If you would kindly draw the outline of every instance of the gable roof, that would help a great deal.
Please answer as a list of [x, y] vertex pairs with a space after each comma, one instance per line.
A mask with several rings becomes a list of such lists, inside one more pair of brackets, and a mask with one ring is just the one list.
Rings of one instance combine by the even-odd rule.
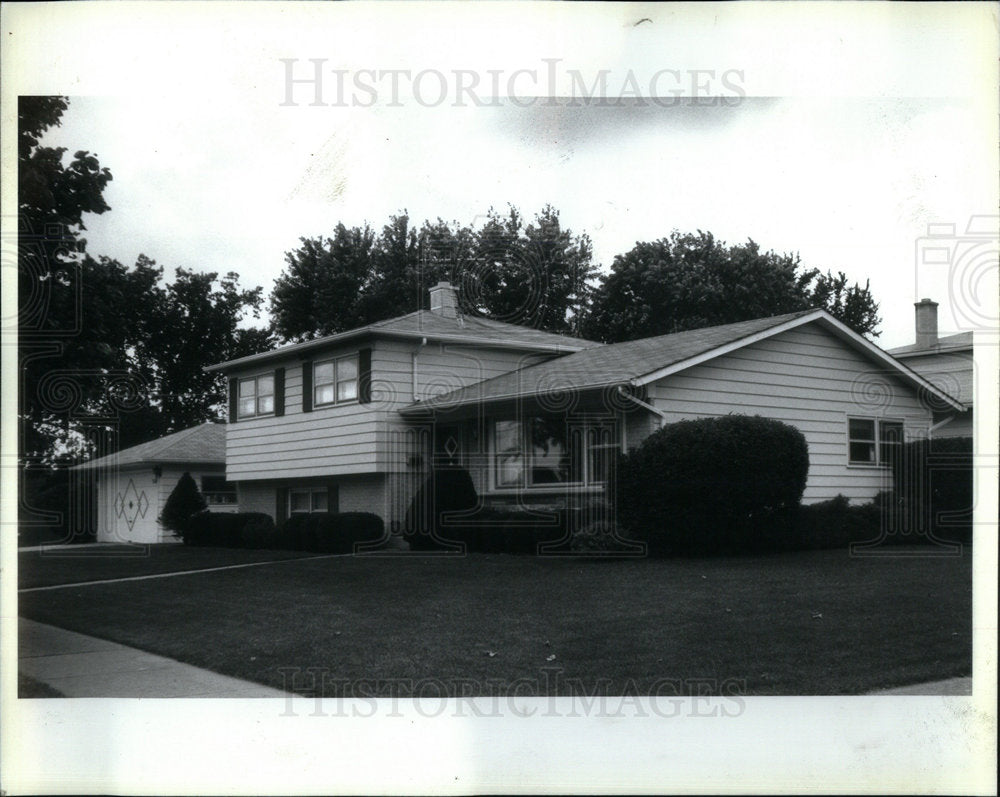
[[419, 311], [343, 332], [300, 343], [286, 345], [269, 351], [208, 366], [205, 371], [228, 371], [250, 366], [261, 365], [290, 356], [304, 356], [319, 349], [326, 349], [368, 336], [420, 340], [424, 338], [436, 341], [561, 354], [574, 352], [602, 344], [585, 340], [476, 316], [465, 315], [452, 318], [426, 310]]
[[821, 323], [838, 337], [870, 358], [896, 370], [904, 380], [929, 392], [956, 409], [962, 409], [957, 401], [822, 310], [814, 309], [772, 317], [692, 330], [592, 348], [532, 366], [409, 405], [400, 411], [404, 414], [418, 414], [427, 410], [451, 408], [471, 403], [499, 401], [525, 397], [618, 386], [640, 386], [780, 333], [808, 323]]
[[224, 424], [208, 422], [141, 444], [75, 466], [70, 470], [81, 471], [92, 470], [105, 467], [122, 467], [141, 464], [198, 463], [221, 465], [225, 463], [225, 452], [226, 430]]

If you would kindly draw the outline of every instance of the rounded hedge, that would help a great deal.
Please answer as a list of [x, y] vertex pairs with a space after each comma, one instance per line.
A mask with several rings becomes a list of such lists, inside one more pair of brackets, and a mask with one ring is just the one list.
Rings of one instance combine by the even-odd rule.
[[767, 521], [793, 510], [801, 501], [809, 468], [808, 449], [803, 433], [788, 424], [756, 416], [730, 415], [721, 417], [689, 420], [667, 425], [650, 436], [635, 450], [619, 461], [615, 496], [618, 521], [636, 538], [647, 541], [651, 552], [723, 552], [753, 548], [753, 537]]

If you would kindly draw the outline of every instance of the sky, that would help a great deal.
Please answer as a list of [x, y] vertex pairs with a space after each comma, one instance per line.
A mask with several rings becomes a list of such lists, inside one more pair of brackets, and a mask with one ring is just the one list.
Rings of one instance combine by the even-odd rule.
[[690, 99], [664, 108], [642, 98], [625, 99], [622, 108], [579, 104], [483, 107], [423, 106], [415, 102], [359, 107], [310, 107], [308, 86], [295, 106], [243, 103], [241, 95], [95, 97], [70, 95], [70, 109], [44, 143], [95, 152], [115, 176], [105, 193], [111, 212], [87, 218], [89, 251], [130, 263], [142, 252], [164, 266], [239, 273], [243, 285], [262, 285], [268, 293], [299, 238], [328, 235], [336, 224], [382, 226], [392, 214], [406, 210], [415, 221], [438, 218], [476, 224], [489, 209], [513, 205], [530, 216], [548, 202], [560, 211], [563, 225], [592, 237], [595, 262], [605, 271], [637, 242], [665, 237], [672, 231], [706, 230], [731, 244], [753, 239], [766, 250], [799, 253], [804, 266], [843, 272], [862, 285], [868, 279], [882, 313], [880, 345], [890, 347], [913, 342], [913, 302], [927, 295], [940, 303], [941, 333], [968, 329], [968, 317], [951, 312], [953, 287], [942, 270], [919, 265], [918, 243], [932, 223], [952, 223], [964, 234], [970, 216], [995, 211], [995, 183], [981, 167], [995, 156], [995, 142], [985, 133], [975, 105], [960, 98], [730, 97], [726, 103], [694, 105]]

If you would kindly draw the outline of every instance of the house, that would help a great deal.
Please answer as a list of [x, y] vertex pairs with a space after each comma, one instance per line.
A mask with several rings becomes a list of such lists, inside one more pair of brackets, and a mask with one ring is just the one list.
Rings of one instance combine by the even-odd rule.
[[413, 493], [436, 463], [457, 463], [469, 470], [485, 502], [562, 503], [605, 492], [616, 452], [632, 449], [664, 422], [733, 413], [756, 414], [788, 422], [801, 430], [808, 441], [811, 465], [804, 500], [813, 503], [841, 494], [863, 502], [889, 486], [888, 452], [904, 438], [926, 436], [934, 421], [928, 398], [948, 412], [963, 412], [963, 405], [825, 312], [813, 310], [610, 345], [604, 345], [459, 313], [454, 289], [444, 281], [430, 290], [430, 308], [353, 330], [210, 366], [228, 377], [230, 401], [226, 441], [226, 476], [236, 484], [241, 510], [266, 512], [280, 520], [296, 513], [323, 511], [373, 511], [397, 529]]
[[225, 424], [205, 423], [76, 466], [71, 469], [95, 480], [97, 501], [96, 538], [98, 542], [160, 543], [177, 541], [175, 537], [157, 522], [170, 494], [183, 474], [188, 471], [196, 481], [211, 511], [237, 511], [236, 487], [225, 479]]
[[956, 414], [947, 407], [935, 407], [933, 436], [938, 437], [950, 437], [973, 436], [974, 372], [972, 331], [942, 337], [938, 336], [937, 303], [925, 298], [915, 304], [915, 343], [888, 351], [899, 361], [959, 401], [965, 410]]

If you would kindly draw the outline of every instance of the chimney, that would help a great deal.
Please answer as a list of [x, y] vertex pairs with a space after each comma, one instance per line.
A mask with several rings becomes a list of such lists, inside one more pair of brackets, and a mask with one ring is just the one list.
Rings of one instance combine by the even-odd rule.
[[939, 304], [925, 297], [919, 302], [915, 303], [915, 316], [916, 346], [921, 349], [931, 348], [937, 345], [938, 341], [937, 309]]
[[458, 318], [458, 306], [456, 294], [454, 289], [450, 283], [446, 281], [439, 281], [437, 285], [429, 289], [430, 301], [430, 311], [447, 318]]

